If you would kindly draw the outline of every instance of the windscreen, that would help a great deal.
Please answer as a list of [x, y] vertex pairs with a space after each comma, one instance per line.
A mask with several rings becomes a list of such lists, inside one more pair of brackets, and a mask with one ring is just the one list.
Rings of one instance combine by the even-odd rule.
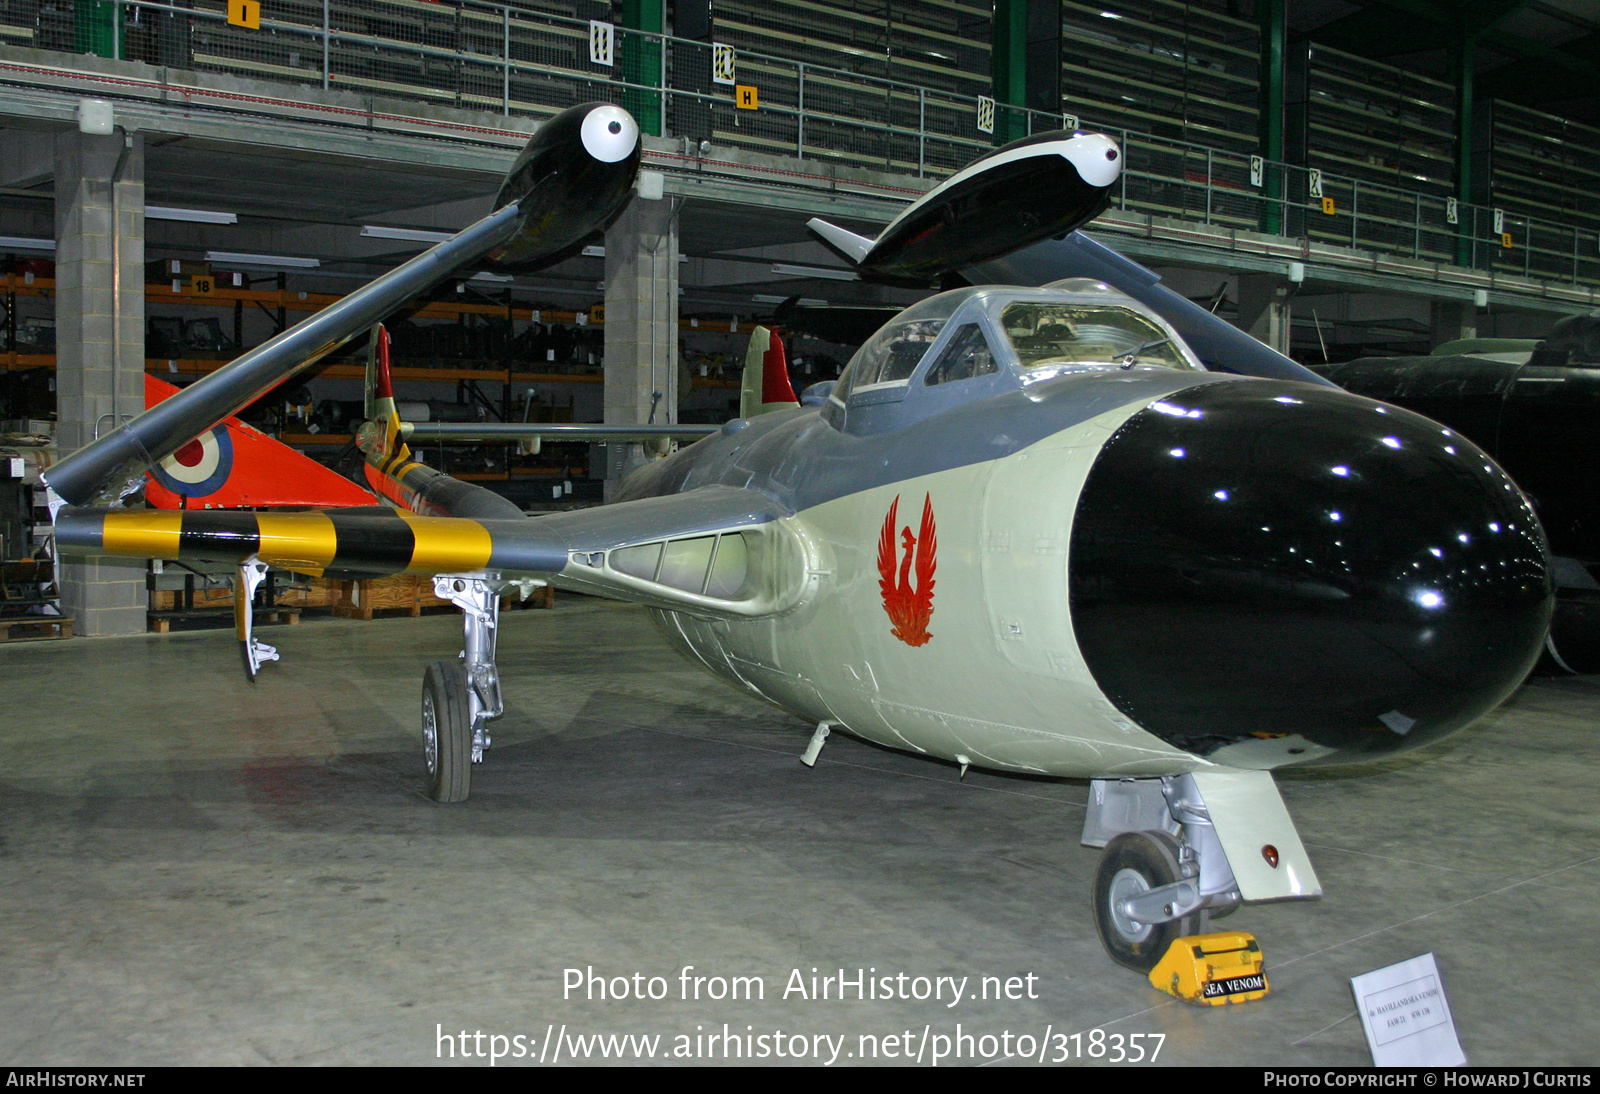
[[1004, 308], [1001, 322], [1024, 370], [1066, 365], [1093, 364], [1127, 367], [1137, 364], [1187, 370], [1193, 369], [1166, 332], [1134, 310], [1116, 306], [1092, 304], [1016, 302]]

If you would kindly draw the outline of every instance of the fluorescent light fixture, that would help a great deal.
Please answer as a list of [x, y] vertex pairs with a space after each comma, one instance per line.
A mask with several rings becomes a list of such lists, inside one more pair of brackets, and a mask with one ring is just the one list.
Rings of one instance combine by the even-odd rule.
[[228, 264], [306, 269], [320, 267], [320, 260], [300, 257], [214, 251], [207, 251], [204, 258], [208, 262]]
[[236, 213], [166, 207], [146, 206], [145, 215], [147, 219], [216, 224], [237, 224], [238, 217]]
[[[768, 294], [756, 294], [751, 297], [753, 302], [765, 304], [780, 304], [792, 298], [791, 297]], [[812, 308], [825, 308], [830, 306], [828, 301], [820, 299], [808, 298], [798, 298], [796, 302], [797, 306]]]
[[485, 271], [473, 274], [468, 280], [477, 281], [502, 282], [510, 282], [515, 279], [509, 275], [497, 274]]
[[775, 263], [771, 269], [772, 273], [790, 277], [807, 278], [817, 278], [847, 281], [858, 281], [860, 276], [855, 271], [836, 267], [820, 267]]
[[605, 257], [606, 253], [605, 247], [592, 245], [590, 246], [585, 246], [582, 251], [582, 255], [586, 257]]
[[453, 238], [455, 233], [370, 225], [361, 227], [361, 235], [365, 237], [431, 243], [443, 242]]
[[0, 236], [0, 249], [51, 251], [56, 250], [56, 242], [51, 239], [39, 239], [19, 237]]

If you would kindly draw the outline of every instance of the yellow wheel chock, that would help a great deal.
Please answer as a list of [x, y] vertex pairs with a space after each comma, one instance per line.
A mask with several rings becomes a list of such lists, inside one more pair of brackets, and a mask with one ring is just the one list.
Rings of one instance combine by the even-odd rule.
[[1263, 998], [1269, 993], [1269, 987], [1263, 966], [1263, 957], [1255, 937], [1247, 932], [1220, 932], [1176, 938], [1148, 976], [1152, 986], [1192, 1005], [1220, 1005], [1247, 1002]]

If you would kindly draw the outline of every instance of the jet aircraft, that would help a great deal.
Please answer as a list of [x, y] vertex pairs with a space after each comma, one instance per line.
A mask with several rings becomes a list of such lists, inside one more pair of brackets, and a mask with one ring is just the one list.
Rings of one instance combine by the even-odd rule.
[[1543, 340], [1475, 339], [1441, 345], [1430, 356], [1367, 358], [1316, 366], [1319, 373], [1348, 390], [1425, 414], [1459, 431], [1490, 454], [1530, 497], [1550, 541], [1559, 600], [1546, 646], [1557, 664], [1570, 672], [1600, 672], [1600, 540], [1600, 437], [1595, 410], [1600, 400], [1600, 316], [1574, 315], [1558, 320]]
[[[530, 517], [493, 493], [424, 466], [405, 441], [452, 427], [399, 421], [380, 335], [373, 340], [373, 417], [361, 434], [368, 483], [392, 505], [286, 511], [121, 508], [152, 466], [438, 280], [480, 259], [527, 268], [569, 251], [621, 211], [639, 163], [638, 129], [620, 107], [588, 103], [553, 118], [529, 140], [491, 215], [61, 461], [49, 470], [59, 549], [69, 553], [235, 561], [244, 601], [268, 565], [315, 575], [425, 574], [464, 612], [465, 650], [426, 669], [422, 698], [424, 755], [434, 798], [462, 801], [503, 707], [495, 653], [502, 591], [544, 583], [646, 605], [671, 643], [698, 665], [816, 727], [801, 761], [811, 764], [833, 730], [961, 766], [1092, 780], [1084, 843], [1104, 848], [1093, 897], [1098, 932], [1114, 961], [1147, 971], [1177, 939], [1243, 902], [1317, 897], [1320, 884], [1271, 777], [1277, 767], [1371, 760], [1443, 738], [1493, 708], [1517, 686], [1537, 656], [1552, 606], [1544, 536], [1524, 497], [1484, 454], [1453, 431], [1418, 415], [1338, 390], [1167, 292], [1154, 276], [1075, 231], [1103, 208], [1122, 165], [1116, 143], [1096, 134], [1043, 134], [992, 153], [928, 193], [874, 241], [828, 225], [822, 232], [870, 274], [923, 283], [1000, 262], [1053, 274], [939, 292], [903, 311], [863, 344], [837, 383], [796, 400], [777, 383], [760, 385], [760, 409], [638, 469], [607, 507]], [[658, 440], [683, 426], [582, 427], [593, 437]], [[251, 672], [276, 653], [253, 637], [243, 612], [240, 639]]]

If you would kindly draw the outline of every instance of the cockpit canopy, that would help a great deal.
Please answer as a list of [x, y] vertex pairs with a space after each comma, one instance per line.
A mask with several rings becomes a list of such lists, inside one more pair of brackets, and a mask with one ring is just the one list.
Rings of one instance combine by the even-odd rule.
[[1146, 367], [1204, 371], [1180, 338], [1154, 312], [1101, 282], [1071, 278], [1036, 289], [1011, 287], [970, 287], [935, 295], [903, 311], [862, 344], [828, 398], [838, 411], [868, 400], [874, 405], [900, 401], [917, 391], [922, 409], [904, 408], [911, 418], [1065, 373]]

